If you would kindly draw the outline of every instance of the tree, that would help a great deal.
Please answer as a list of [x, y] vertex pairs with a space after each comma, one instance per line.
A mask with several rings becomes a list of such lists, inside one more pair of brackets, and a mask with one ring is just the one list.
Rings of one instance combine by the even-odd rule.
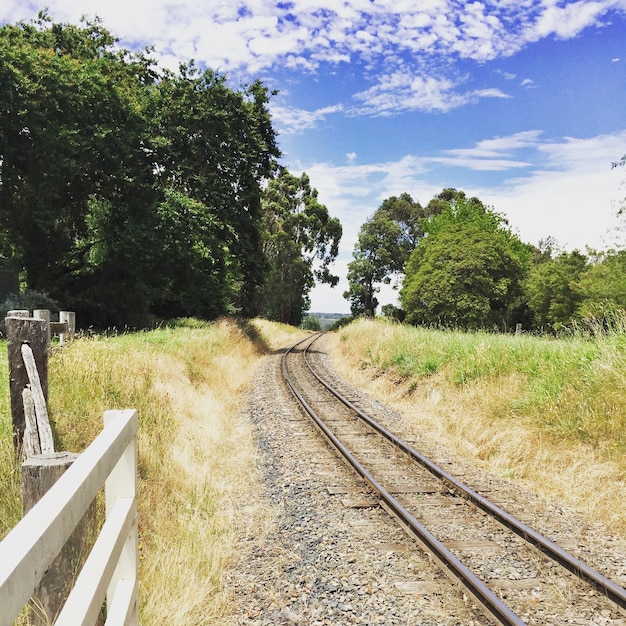
[[93, 278], [90, 265], [95, 242], [90, 239], [90, 209], [109, 203], [117, 209], [116, 219], [138, 201], [143, 208], [152, 179], [151, 164], [143, 148], [146, 126], [142, 111], [144, 95], [155, 79], [150, 60], [144, 55], [114, 49], [115, 38], [97, 22], [85, 22], [83, 27], [52, 23], [45, 13], [41, 13], [38, 20], [32, 24], [5, 25], [0, 28], [0, 92], [2, 96], [2, 114], [0, 118], [0, 210], [1, 255], [18, 265], [29, 288], [49, 293], [65, 306], [73, 306], [85, 273]]
[[399, 225], [389, 217], [385, 211], [379, 210], [361, 227], [353, 255], [353, 260], [348, 265], [348, 275], [349, 289], [344, 294], [344, 298], [350, 300], [352, 314], [373, 317], [379, 302], [375, 295], [380, 290], [379, 283], [389, 283], [392, 269], [399, 266], [400, 249], [398, 243], [401, 232]]
[[240, 311], [245, 315], [251, 314], [257, 291], [262, 283], [265, 269], [262, 260], [261, 228], [262, 216], [261, 201], [262, 185], [276, 170], [276, 160], [280, 155], [268, 108], [269, 92], [258, 80], [240, 92], [235, 92], [227, 86], [225, 76], [208, 69], [203, 71], [191, 64], [181, 64], [178, 74], [166, 71], [158, 84], [149, 117], [152, 121], [151, 149], [160, 186], [174, 191], [202, 204], [219, 232], [220, 244], [226, 253], [225, 278], [228, 288], [214, 295], [225, 299], [221, 303], [222, 312]]
[[398, 197], [393, 196], [385, 200], [370, 219], [362, 225], [353, 254], [353, 259], [348, 265], [348, 276], [349, 288], [343, 296], [350, 301], [352, 314], [373, 317], [379, 302], [375, 295], [380, 289], [380, 284], [390, 284], [393, 278], [401, 273], [410, 254], [422, 234], [422, 222], [427, 215], [421, 205], [405, 193]]
[[580, 315], [595, 314], [605, 308], [609, 309], [618, 308], [626, 311], [626, 250], [609, 250], [599, 255], [592, 263], [587, 265], [579, 275], [577, 282], [575, 286], [580, 298], [577, 310]]
[[342, 228], [338, 219], [330, 217], [327, 208], [318, 201], [317, 190], [311, 188], [309, 177], [304, 173], [299, 178], [293, 175], [285, 168], [280, 168], [277, 176], [271, 179], [263, 195], [262, 205], [263, 213], [263, 256], [268, 268], [262, 294], [258, 302], [258, 311], [270, 319], [295, 325], [301, 324], [303, 314], [310, 306], [308, 295], [316, 280], [333, 286], [337, 284], [338, 278], [330, 273], [329, 266], [337, 257]]
[[265, 271], [261, 247], [261, 192], [264, 182], [274, 172], [279, 154], [268, 108], [269, 92], [257, 81], [237, 92], [228, 87], [224, 76], [183, 63], [179, 72], [157, 72], [147, 54], [117, 49], [115, 38], [96, 21], [77, 26], [53, 23], [44, 12], [35, 23], [0, 26], [0, 91], [2, 98], [0, 130], [0, 257], [19, 267], [27, 287], [50, 294], [65, 307], [73, 307], [87, 324], [143, 324], [152, 315], [195, 315], [210, 317], [235, 312], [250, 314]]
[[502, 217], [484, 207], [480, 200], [461, 197], [441, 208], [441, 213], [428, 221], [427, 236], [420, 239], [407, 264], [400, 296], [407, 322], [415, 324], [432, 324], [469, 329], [497, 327], [505, 328], [512, 323], [511, 312], [521, 293], [521, 283], [530, 260], [530, 248], [511, 233]]
[[570, 252], [562, 252], [554, 258], [549, 258], [532, 266], [525, 282], [524, 290], [529, 307], [532, 312], [535, 326], [557, 329], [570, 322], [582, 301], [582, 295], [577, 285], [582, 274], [588, 267], [588, 258], [577, 250]]
[[179, 192], [167, 190], [164, 201], [157, 207], [156, 237], [159, 241], [158, 266], [155, 270], [160, 282], [153, 307], [165, 318], [193, 316], [204, 319], [216, 318], [224, 313], [224, 303], [229, 300], [227, 277], [228, 253], [223, 241], [223, 230], [228, 227], [218, 221], [214, 214], [206, 205]]

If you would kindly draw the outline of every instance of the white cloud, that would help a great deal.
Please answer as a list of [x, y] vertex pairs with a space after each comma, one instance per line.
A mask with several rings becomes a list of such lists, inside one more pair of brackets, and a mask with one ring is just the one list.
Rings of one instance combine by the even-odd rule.
[[[412, 1], [382, 0], [373, 3], [368, 0], [293, 0], [287, 3], [268, 3], [262, 0], [215, 0], [210, 3], [198, 3], [187, 0], [136, 0], [130, 3], [125, 0], [81, 0], [47, 0], [53, 19], [77, 21], [83, 14], [92, 16], [98, 14], [112, 31], [122, 39], [122, 45], [154, 43], [158, 55], [167, 58], [195, 51], [197, 60], [227, 72], [244, 71], [254, 74], [285, 64], [314, 71], [321, 63], [335, 64], [359, 60], [365, 62], [381, 55], [421, 57], [428, 55], [447, 57], [454, 55], [478, 61], [484, 61], [512, 54], [531, 42], [552, 35], [564, 38], [576, 36], [585, 28], [598, 24], [612, 10], [626, 9], [614, 0], [582, 0], [559, 3], [545, 0], [518, 1], [514, 2], [488, 0], [463, 3], [447, 0]], [[39, 7], [38, 3], [5, 0], [0, 8], [0, 20], [9, 21], [34, 17]]]
[[552, 2], [547, 2], [545, 9], [530, 29], [529, 36], [530, 40], [540, 39], [553, 34], [563, 39], [568, 39], [574, 37], [587, 27], [598, 24], [600, 17], [616, 5], [612, 0], [593, 1], [581, 0], [576, 2], [569, 3], [561, 7]]
[[439, 79], [432, 77], [412, 77], [404, 71], [399, 71], [387, 76], [382, 76], [378, 83], [367, 90], [355, 94], [354, 98], [364, 104], [353, 109], [353, 113], [359, 115], [369, 114], [380, 115], [389, 115], [408, 110], [415, 110], [430, 111], [439, 110], [444, 111], [453, 108], [461, 103], [461, 99], [453, 90], [455, 84], [447, 79]]
[[505, 79], [509, 80], [513, 80], [518, 77], [517, 76], [517, 75], [513, 73], [507, 72], [497, 69], [495, 72], [502, 75]]
[[403, 68], [390, 74], [382, 76], [375, 85], [364, 91], [355, 94], [354, 99], [362, 103], [347, 111], [353, 115], [372, 115], [387, 116], [414, 110], [431, 112], [436, 111], [444, 112], [484, 98], [510, 98], [507, 94], [498, 89], [493, 88], [463, 92], [459, 90], [459, 84], [445, 77], [441, 78], [427, 75], [412, 75], [407, 69]]
[[324, 120], [330, 115], [343, 111], [343, 105], [333, 105], [321, 108], [314, 111], [309, 111], [286, 106], [271, 104], [271, 112], [273, 122], [279, 132], [296, 133], [315, 127], [320, 121]]
[[499, 171], [503, 171], [516, 168], [523, 168], [531, 166], [531, 163], [527, 161], [513, 160], [500, 158], [496, 159], [492, 159], [459, 157], [455, 158], [437, 157], [432, 157], [428, 162], [463, 168], [475, 171], [488, 171], [492, 172]]
[[497, 210], [504, 212], [508, 216], [512, 226], [518, 229], [523, 240], [535, 244], [542, 238], [551, 235], [569, 249], [577, 248], [584, 251], [585, 247], [604, 248], [614, 243], [618, 204], [619, 199], [623, 197], [620, 174], [610, 168], [612, 155], [619, 154], [626, 142], [626, 131], [585, 139], [565, 138], [561, 141], [541, 143], [536, 147], [545, 162], [541, 167], [537, 166], [526, 176], [505, 181], [498, 189], [484, 189], [479, 191], [479, 197], [494, 204]]
[[497, 158], [502, 156], [511, 155], [513, 152], [522, 148], [537, 147], [540, 145], [540, 139], [541, 131], [537, 130], [530, 130], [517, 133], [509, 136], [492, 138], [480, 141], [472, 148], [465, 148], [449, 150], [445, 151], [445, 153], [460, 157], [481, 158]]
[[[185, 0], [81, 0], [46, 0], [51, 16], [58, 21], [76, 21], [83, 15], [99, 15], [124, 47], [141, 48], [153, 44], [156, 58], [162, 66], [176, 70], [179, 62], [191, 59], [228, 74], [236, 81], [269, 74], [278, 69], [309, 73], [349, 63], [370, 73], [371, 86], [354, 94], [357, 104], [350, 113], [361, 115], [391, 115], [404, 111], [447, 111], [486, 98], [507, 98], [507, 94], [496, 88], [463, 92], [452, 68], [456, 59], [468, 59], [479, 62], [510, 56], [532, 42], [553, 35], [563, 38], [574, 37], [587, 27], [600, 24], [610, 16], [610, 11], [626, 10], [625, 0], [488, 0], [459, 3], [455, 0], [342, 0], [294, 0], [282, 3], [269, 3], [264, 0], [214, 0], [208, 4]], [[39, 6], [33, 1], [5, 0], [0, 7], [0, 20], [13, 21], [35, 17]], [[534, 86], [525, 80], [523, 86]]]

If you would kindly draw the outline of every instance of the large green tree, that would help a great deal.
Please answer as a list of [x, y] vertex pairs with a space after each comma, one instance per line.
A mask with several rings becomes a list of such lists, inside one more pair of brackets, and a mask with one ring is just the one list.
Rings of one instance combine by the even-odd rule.
[[0, 31], [0, 92], [2, 96], [2, 114], [0, 118], [0, 229], [3, 233], [0, 254], [22, 268], [25, 281], [31, 289], [47, 291], [68, 306], [93, 258], [93, 248], [99, 243], [91, 238], [92, 209], [98, 212], [105, 201], [123, 214], [138, 201], [145, 208], [152, 181], [152, 166], [145, 151], [146, 127], [142, 111], [147, 90], [155, 81], [150, 62], [145, 56], [115, 49], [113, 36], [97, 22], [87, 22], [81, 26], [53, 24], [44, 13], [35, 23], [1, 26]]
[[269, 92], [257, 81], [237, 92], [229, 88], [225, 76], [184, 64], [178, 72], [157, 71], [147, 53], [134, 54], [118, 48], [114, 37], [96, 21], [75, 25], [53, 23], [44, 12], [34, 23], [0, 26], [0, 92], [2, 96], [0, 126], [0, 258], [20, 267], [25, 284], [31, 289], [47, 292], [65, 306], [76, 309], [84, 322], [103, 324], [143, 323], [149, 315], [195, 315], [210, 317], [231, 312], [250, 313], [264, 276], [261, 242], [261, 191], [265, 180], [273, 174], [279, 154], [268, 108]]
[[293, 175], [285, 168], [280, 168], [278, 174], [271, 179], [263, 195], [263, 256], [267, 269], [265, 284], [257, 302], [258, 312], [270, 319], [292, 324], [299, 325], [310, 304], [309, 294], [316, 281], [334, 286], [339, 278], [330, 273], [330, 265], [336, 258], [342, 230], [339, 220], [330, 216], [326, 206], [319, 202], [317, 191], [311, 187], [309, 177], [304, 173], [299, 177]]
[[365, 315], [373, 318], [378, 304], [378, 300], [375, 294], [380, 290], [380, 284], [390, 284], [393, 268], [399, 267], [400, 250], [398, 243], [401, 232], [399, 225], [389, 217], [387, 213], [379, 210], [368, 220], [364, 223], [360, 230], [353, 254], [353, 259], [348, 265], [348, 277], [349, 288], [343, 296], [351, 302], [351, 311], [353, 315]]
[[577, 282], [588, 267], [588, 257], [577, 250], [570, 252], [561, 252], [554, 257], [550, 256], [541, 259], [531, 267], [524, 286], [525, 297], [533, 316], [534, 327], [548, 329], [558, 329], [571, 321], [575, 315], [582, 300], [582, 294]]
[[376, 294], [380, 291], [380, 284], [389, 284], [396, 277], [400, 275], [409, 256], [423, 232], [422, 223], [429, 213], [406, 192], [399, 197], [393, 196], [384, 200], [373, 216], [362, 225], [353, 254], [353, 259], [348, 265], [348, 277], [349, 288], [343, 296], [350, 301], [352, 314], [373, 317], [378, 305]]
[[166, 71], [158, 83], [150, 116], [152, 123], [151, 148], [160, 187], [175, 191], [202, 205], [213, 226], [209, 231], [213, 239], [203, 242], [213, 257], [224, 257], [224, 262], [213, 270], [223, 272], [221, 279], [225, 288], [214, 292], [214, 298], [220, 301], [224, 312], [228, 310], [251, 314], [257, 291], [264, 279], [261, 244], [261, 186], [276, 170], [276, 160], [280, 155], [268, 108], [269, 92], [258, 80], [238, 93], [229, 88], [225, 76], [209, 69], [201, 70], [192, 64], [182, 64], [178, 74]]
[[441, 213], [428, 220], [427, 235], [419, 240], [407, 263], [400, 297], [407, 321], [414, 324], [431, 324], [468, 329], [491, 328], [505, 328], [513, 323], [511, 313], [519, 301], [521, 286], [530, 258], [530, 247], [522, 243], [508, 228], [502, 217], [486, 208], [478, 199], [457, 198], [441, 207]]
[[579, 276], [576, 287], [580, 299], [577, 310], [580, 315], [594, 317], [602, 317], [606, 314], [619, 309], [626, 310], [626, 250], [610, 250], [593, 255], [590, 263]]

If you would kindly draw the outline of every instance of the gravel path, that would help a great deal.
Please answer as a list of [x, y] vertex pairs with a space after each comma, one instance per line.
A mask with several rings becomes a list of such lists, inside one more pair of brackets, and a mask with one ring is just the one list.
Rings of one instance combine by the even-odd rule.
[[[266, 357], [260, 367], [246, 409], [254, 425], [262, 484], [258, 499], [271, 514], [261, 533], [251, 523], [245, 534], [244, 556], [227, 576], [226, 584], [232, 591], [236, 608], [231, 624], [266, 625], [292, 624], [321, 625], [366, 624], [444, 626], [455, 624], [469, 626], [489, 623], [460, 589], [450, 586], [446, 577], [389, 518], [382, 508], [354, 506], [368, 494], [352, 471], [331, 451], [308, 418], [304, 417], [285, 388], [280, 371], [280, 353]], [[607, 536], [604, 530], [583, 525], [572, 513], [519, 490], [503, 480], [484, 475], [439, 447], [425, 435], [412, 445], [446, 463], [469, 484], [487, 484], [499, 501], [514, 512], [523, 511], [525, 522], [535, 524], [546, 536], [570, 539], [567, 549], [579, 547], [580, 556], [622, 585], [626, 584], [626, 547], [614, 537]], [[351, 393], [360, 396], [364, 409], [402, 436], [402, 417], [354, 389]], [[565, 622], [601, 626], [626, 624], [606, 614], [592, 620]]]

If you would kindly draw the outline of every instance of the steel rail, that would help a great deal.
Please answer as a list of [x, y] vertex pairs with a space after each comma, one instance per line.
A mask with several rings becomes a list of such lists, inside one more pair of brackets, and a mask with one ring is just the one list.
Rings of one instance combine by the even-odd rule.
[[309, 337], [291, 347], [283, 354], [282, 365], [283, 376], [289, 388], [300, 404], [311, 417], [322, 432], [360, 476], [365, 480], [403, 525], [427, 550], [435, 556], [439, 563], [450, 571], [458, 581], [462, 583], [482, 606], [486, 613], [499, 623], [508, 626], [527, 626], [504, 602], [478, 578], [393, 497], [375, 478], [350, 452], [330, 430], [296, 388], [287, 370], [286, 356]]
[[307, 359], [307, 350], [319, 337], [318, 335], [304, 351], [304, 360], [310, 371], [323, 386], [347, 407], [352, 410], [364, 421], [397, 447], [419, 463], [438, 478], [445, 482], [516, 534], [581, 579], [588, 583], [622, 608], [626, 608], [626, 589], [613, 582], [560, 547], [556, 544], [464, 484], [431, 461], [367, 415], [323, 380], [314, 370]]

